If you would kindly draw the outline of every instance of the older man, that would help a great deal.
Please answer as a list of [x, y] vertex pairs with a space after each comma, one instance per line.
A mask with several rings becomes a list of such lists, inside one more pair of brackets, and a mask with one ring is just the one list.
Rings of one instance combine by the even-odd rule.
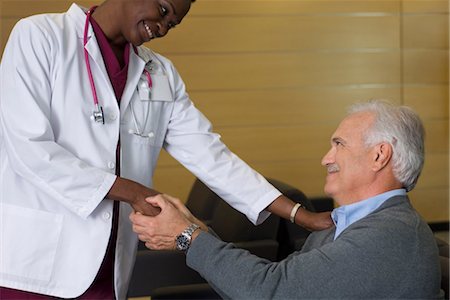
[[406, 192], [414, 188], [423, 166], [424, 158], [424, 128], [419, 118], [410, 108], [394, 106], [382, 101], [372, 101], [352, 106], [347, 117], [341, 122], [331, 139], [331, 148], [321, 161], [328, 171], [324, 190], [340, 205], [332, 213], [335, 227], [311, 234], [302, 249], [280, 262], [271, 262], [252, 255], [245, 251], [223, 242], [206, 230], [204, 226], [187, 211], [177, 199], [164, 195], [147, 200], [154, 205], [161, 207], [163, 213], [153, 218], [135, 214], [131, 215], [135, 230], [148, 247], [156, 249], [173, 247], [171, 243], [161, 243], [177, 237], [177, 248], [187, 248], [187, 265], [196, 270], [214, 286], [220, 294], [230, 298], [254, 299], [267, 298], [404, 298], [429, 299], [441, 297], [438, 252], [432, 232], [411, 205]]

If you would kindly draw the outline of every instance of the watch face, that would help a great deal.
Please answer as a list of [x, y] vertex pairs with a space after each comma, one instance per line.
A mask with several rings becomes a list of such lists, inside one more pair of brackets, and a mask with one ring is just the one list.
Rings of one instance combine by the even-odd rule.
[[189, 248], [190, 243], [190, 239], [187, 235], [183, 234], [180, 234], [176, 239], [176, 246], [178, 250], [185, 251]]

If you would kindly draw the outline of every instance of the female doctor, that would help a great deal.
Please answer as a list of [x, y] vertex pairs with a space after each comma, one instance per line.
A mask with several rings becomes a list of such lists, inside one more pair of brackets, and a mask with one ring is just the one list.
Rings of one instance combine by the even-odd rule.
[[179, 24], [190, 9], [191, 0], [108, 0], [89, 10], [73, 4], [66, 13], [31, 16], [18, 22], [11, 33], [1, 62], [0, 117], [0, 296], [7, 298], [48, 299], [48, 296], [87, 299], [125, 299], [133, 264], [137, 241], [127, 216], [134, 210], [151, 216], [159, 212], [144, 199], [157, 193], [152, 187], [153, 170], [162, 147], [230, 204], [256, 224], [262, 222], [271, 211], [285, 218], [292, 216], [297, 224], [313, 229], [321, 229], [332, 225], [328, 214], [315, 215], [297, 207], [230, 151], [211, 130], [211, 124], [194, 106], [186, 92], [184, 83], [169, 60], [141, 45], [155, 38], [162, 37], [172, 28]]

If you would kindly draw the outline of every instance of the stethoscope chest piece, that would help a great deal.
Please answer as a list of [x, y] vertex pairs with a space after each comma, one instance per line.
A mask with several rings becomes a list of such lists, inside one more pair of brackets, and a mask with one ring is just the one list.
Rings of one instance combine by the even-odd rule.
[[97, 106], [96, 109], [97, 110], [94, 110], [92, 115], [91, 118], [93, 120], [97, 123], [100, 123], [105, 124], [105, 122], [103, 110], [101, 106]]

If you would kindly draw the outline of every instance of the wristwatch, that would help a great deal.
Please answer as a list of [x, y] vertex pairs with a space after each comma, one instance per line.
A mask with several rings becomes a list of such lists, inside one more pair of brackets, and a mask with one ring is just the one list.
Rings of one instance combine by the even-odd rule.
[[192, 235], [196, 229], [197, 230], [200, 226], [194, 223], [189, 226], [180, 234], [176, 237], [176, 246], [177, 250], [187, 252], [190, 246], [192, 238]]

